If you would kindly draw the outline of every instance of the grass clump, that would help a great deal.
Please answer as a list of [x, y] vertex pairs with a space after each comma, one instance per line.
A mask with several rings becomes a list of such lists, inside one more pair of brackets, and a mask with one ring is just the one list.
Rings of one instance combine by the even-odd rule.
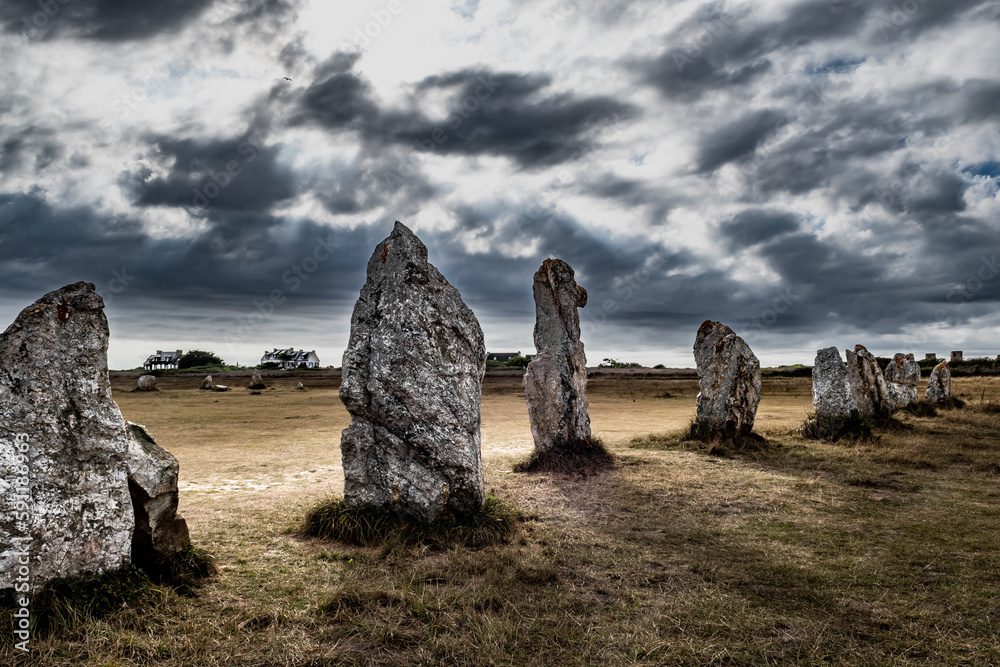
[[0, 601], [4, 616], [9, 621], [16, 610], [15, 598], [27, 595], [30, 599], [31, 637], [44, 637], [74, 628], [85, 623], [102, 619], [129, 609], [139, 609], [155, 600], [155, 586], [168, 586], [183, 594], [190, 594], [200, 580], [208, 577], [216, 572], [215, 560], [205, 550], [190, 546], [178, 553], [141, 565], [131, 564], [118, 570], [106, 572], [98, 576], [61, 578], [47, 581], [42, 588], [29, 594], [6, 595]]
[[843, 439], [854, 440], [869, 440], [874, 438], [875, 421], [870, 417], [861, 414], [856, 410], [852, 410], [849, 416], [843, 417], [824, 417], [814, 416], [803, 425], [803, 436], [808, 439], [835, 442]]
[[543, 452], [534, 450], [527, 460], [517, 463], [513, 468], [514, 472], [523, 473], [551, 473], [588, 476], [615, 467], [615, 459], [600, 439], [592, 438], [577, 443], [558, 445]]
[[918, 400], [918, 401], [910, 404], [905, 407], [905, 411], [909, 414], [916, 417], [934, 417], [938, 416], [938, 412], [936, 406], [924, 400]]
[[217, 573], [217, 569], [214, 557], [202, 548], [190, 545], [184, 549], [171, 555], [152, 559], [138, 566], [153, 584], [170, 586], [182, 594], [189, 594], [201, 584], [202, 580], [206, 579]]
[[472, 516], [463, 517], [444, 515], [429, 523], [408, 519], [390, 511], [348, 506], [341, 498], [328, 499], [308, 511], [301, 532], [307, 536], [333, 540], [366, 547], [397, 544], [410, 545], [426, 545], [440, 549], [455, 546], [479, 549], [489, 546], [510, 543], [520, 532], [520, 523], [524, 518], [520, 511], [494, 496], [487, 496], [481, 509]]
[[713, 455], [730, 456], [732, 452], [756, 452], [766, 450], [769, 442], [763, 437], [748, 430], [732, 430], [709, 427], [694, 420], [690, 425], [687, 435], [687, 440], [704, 443], [709, 454]]
[[[139, 606], [150, 596], [150, 580], [141, 569], [133, 565], [129, 565], [119, 570], [108, 572], [95, 577], [79, 578], [61, 578], [48, 581], [42, 589], [26, 595], [30, 598], [31, 637], [45, 637], [55, 632], [73, 628], [86, 621], [100, 619], [127, 609]], [[10, 627], [10, 621], [15, 610], [13, 597], [3, 599], [5, 623]]]

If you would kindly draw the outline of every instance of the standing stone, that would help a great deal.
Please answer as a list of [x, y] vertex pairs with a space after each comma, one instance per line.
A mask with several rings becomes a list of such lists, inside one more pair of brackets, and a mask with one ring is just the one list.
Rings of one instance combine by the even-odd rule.
[[861, 344], [855, 346], [853, 351], [847, 349], [848, 378], [855, 406], [860, 415], [883, 419], [888, 417], [893, 412], [887, 385], [882, 372], [872, 354]]
[[138, 378], [137, 387], [137, 391], [157, 391], [157, 378], [152, 375], [143, 375]]
[[132, 544], [132, 561], [138, 564], [154, 562], [159, 558], [178, 552], [191, 545], [186, 521], [177, 515], [178, 497], [177, 485], [179, 468], [177, 459], [159, 446], [142, 425], [127, 422], [128, 446], [127, 454], [128, 484], [133, 506], [135, 525]]
[[700, 392], [697, 397], [697, 411], [696, 426], [700, 437], [729, 437], [750, 435], [760, 398], [761, 377], [759, 361], [745, 341], [730, 328], [720, 323], [706, 320], [698, 330], [694, 346], [694, 352], [700, 383]]
[[47, 294], [20, 313], [16, 320], [0, 337], [0, 563], [0, 589], [13, 587], [24, 552], [36, 587], [53, 578], [94, 575], [129, 564], [134, 521], [127, 477], [127, 438], [125, 421], [112, 397], [107, 365], [108, 327], [102, 298], [95, 292], [94, 284], [79, 282]]
[[367, 278], [352, 316], [350, 342], [344, 354], [340, 396], [353, 419], [342, 435], [341, 446], [345, 484], [344, 497], [346, 505], [394, 511], [400, 516], [428, 522], [442, 515], [468, 516], [478, 511], [485, 500], [480, 435], [480, 400], [486, 353], [481, 326], [456, 289], [427, 260], [427, 247], [406, 227], [397, 221], [391, 234], [377, 246], [367, 265]]
[[591, 432], [586, 393], [587, 374], [584, 347], [581, 341], [578, 309], [587, 305], [587, 292], [575, 282], [573, 269], [561, 259], [546, 259], [534, 276], [533, 289], [536, 311], [534, 338], [537, 354], [527, 367], [523, 381], [535, 447], [540, 453], [554, 449], [572, 450], [580, 445], [589, 445]]
[[952, 393], [950, 367], [947, 361], [941, 361], [932, 371], [925, 392], [925, 400], [934, 405], [941, 405], [949, 403], [952, 397]]
[[266, 385], [265, 385], [261, 376], [259, 370], [255, 369], [253, 373], [251, 381], [249, 385], [248, 384], [248, 389], [257, 390], [266, 389]]
[[202, 386], [199, 388], [202, 390], [213, 390], [214, 386], [214, 381], [211, 375], [207, 375], [204, 379]]
[[836, 419], [848, 417], [855, 408], [849, 383], [847, 367], [836, 346], [817, 350], [812, 376], [812, 389], [814, 410], [817, 418]]
[[299, 382], [298, 382], [296, 386], [296, 390], [302, 391], [306, 390], [304, 385], [301, 381]]
[[884, 375], [887, 385], [888, 393], [892, 410], [902, 409], [917, 402], [917, 386], [920, 380], [920, 368], [913, 354], [907, 354], [897, 353], [885, 368]]

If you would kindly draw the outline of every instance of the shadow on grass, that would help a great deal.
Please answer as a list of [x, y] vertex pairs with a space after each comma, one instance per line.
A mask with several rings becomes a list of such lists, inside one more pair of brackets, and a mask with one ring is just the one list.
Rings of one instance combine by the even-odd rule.
[[[87, 620], [97, 620], [128, 609], [138, 609], [154, 603], [156, 586], [168, 586], [183, 595], [191, 595], [197, 586], [217, 571], [213, 557], [198, 547], [188, 547], [182, 551], [141, 567], [131, 564], [119, 570], [105, 573], [96, 577], [55, 579], [47, 582], [41, 590], [31, 593], [15, 593], [9, 589], [4, 591], [0, 604], [2, 616], [8, 624], [14, 620], [13, 614], [19, 609], [17, 598], [30, 596], [30, 631], [32, 637], [43, 637], [72, 628]], [[5, 633], [4, 641], [11, 638]]]
[[493, 496], [487, 496], [480, 511], [470, 517], [443, 516], [429, 523], [404, 520], [391, 511], [347, 506], [341, 498], [329, 499], [312, 508], [306, 515], [301, 531], [305, 536], [329, 539], [365, 547], [399, 544], [406, 545], [426, 545], [439, 549], [459, 545], [475, 549], [512, 542], [521, 533], [520, 523], [527, 518], [518, 510]]

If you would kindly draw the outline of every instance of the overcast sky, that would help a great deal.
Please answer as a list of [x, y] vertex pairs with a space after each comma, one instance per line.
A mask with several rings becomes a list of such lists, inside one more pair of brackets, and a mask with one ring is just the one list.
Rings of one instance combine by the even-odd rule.
[[479, 317], [490, 350], [532, 352], [531, 276], [546, 256], [567, 260], [591, 298], [581, 313], [587, 356], [692, 367], [692, 338], [703, 319], [720, 320], [744, 335], [764, 364], [811, 363], [817, 347], [866, 345], [874, 352], [1000, 354], [1000, 199], [1000, 2], [977, 0], [777, 0], [768, 2], [447, 0], [355, 1], [295, 0], [1, 0], [0, 10], [0, 315], [5, 325], [41, 294], [78, 280], [93, 281], [108, 302], [111, 368], [137, 367], [154, 349], [211, 349], [232, 363], [256, 364], [264, 349], [292, 346], [316, 349], [323, 363], [339, 365], [367, 258], [399, 219], [428, 245], [430, 257]]

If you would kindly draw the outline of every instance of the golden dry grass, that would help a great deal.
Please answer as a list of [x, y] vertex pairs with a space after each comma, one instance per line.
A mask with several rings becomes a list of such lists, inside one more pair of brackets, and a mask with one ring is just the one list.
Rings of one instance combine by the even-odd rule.
[[[135, 380], [115, 380], [115, 396], [127, 418], [143, 423], [181, 462], [181, 507], [196, 543], [216, 554], [221, 573], [192, 598], [161, 590], [154, 602], [34, 643], [31, 665], [531, 665], [1000, 664], [1000, 414], [978, 404], [1000, 401], [1000, 383], [993, 379], [956, 379], [956, 389], [971, 406], [930, 418], [900, 417], [901, 426], [873, 442], [829, 444], [804, 440], [795, 433], [812, 406], [808, 380], [766, 379], [756, 429], [772, 442], [767, 451], [729, 459], [692, 450], [680, 435], [693, 417], [696, 381], [609, 377], [592, 379], [589, 390], [594, 431], [620, 459], [618, 470], [585, 479], [511, 473], [512, 465], [531, 451], [531, 438], [519, 378], [487, 378], [483, 401], [483, 450], [489, 490], [531, 516], [518, 543], [476, 551], [392, 545], [368, 549], [297, 537], [293, 531], [310, 505], [342, 489], [338, 436], [349, 420], [331, 383], [299, 393], [287, 379], [256, 397], [241, 389], [224, 394], [197, 391], [198, 378], [160, 380], [163, 391], [152, 394], [126, 393]], [[1, 648], [0, 665], [18, 660]]]

